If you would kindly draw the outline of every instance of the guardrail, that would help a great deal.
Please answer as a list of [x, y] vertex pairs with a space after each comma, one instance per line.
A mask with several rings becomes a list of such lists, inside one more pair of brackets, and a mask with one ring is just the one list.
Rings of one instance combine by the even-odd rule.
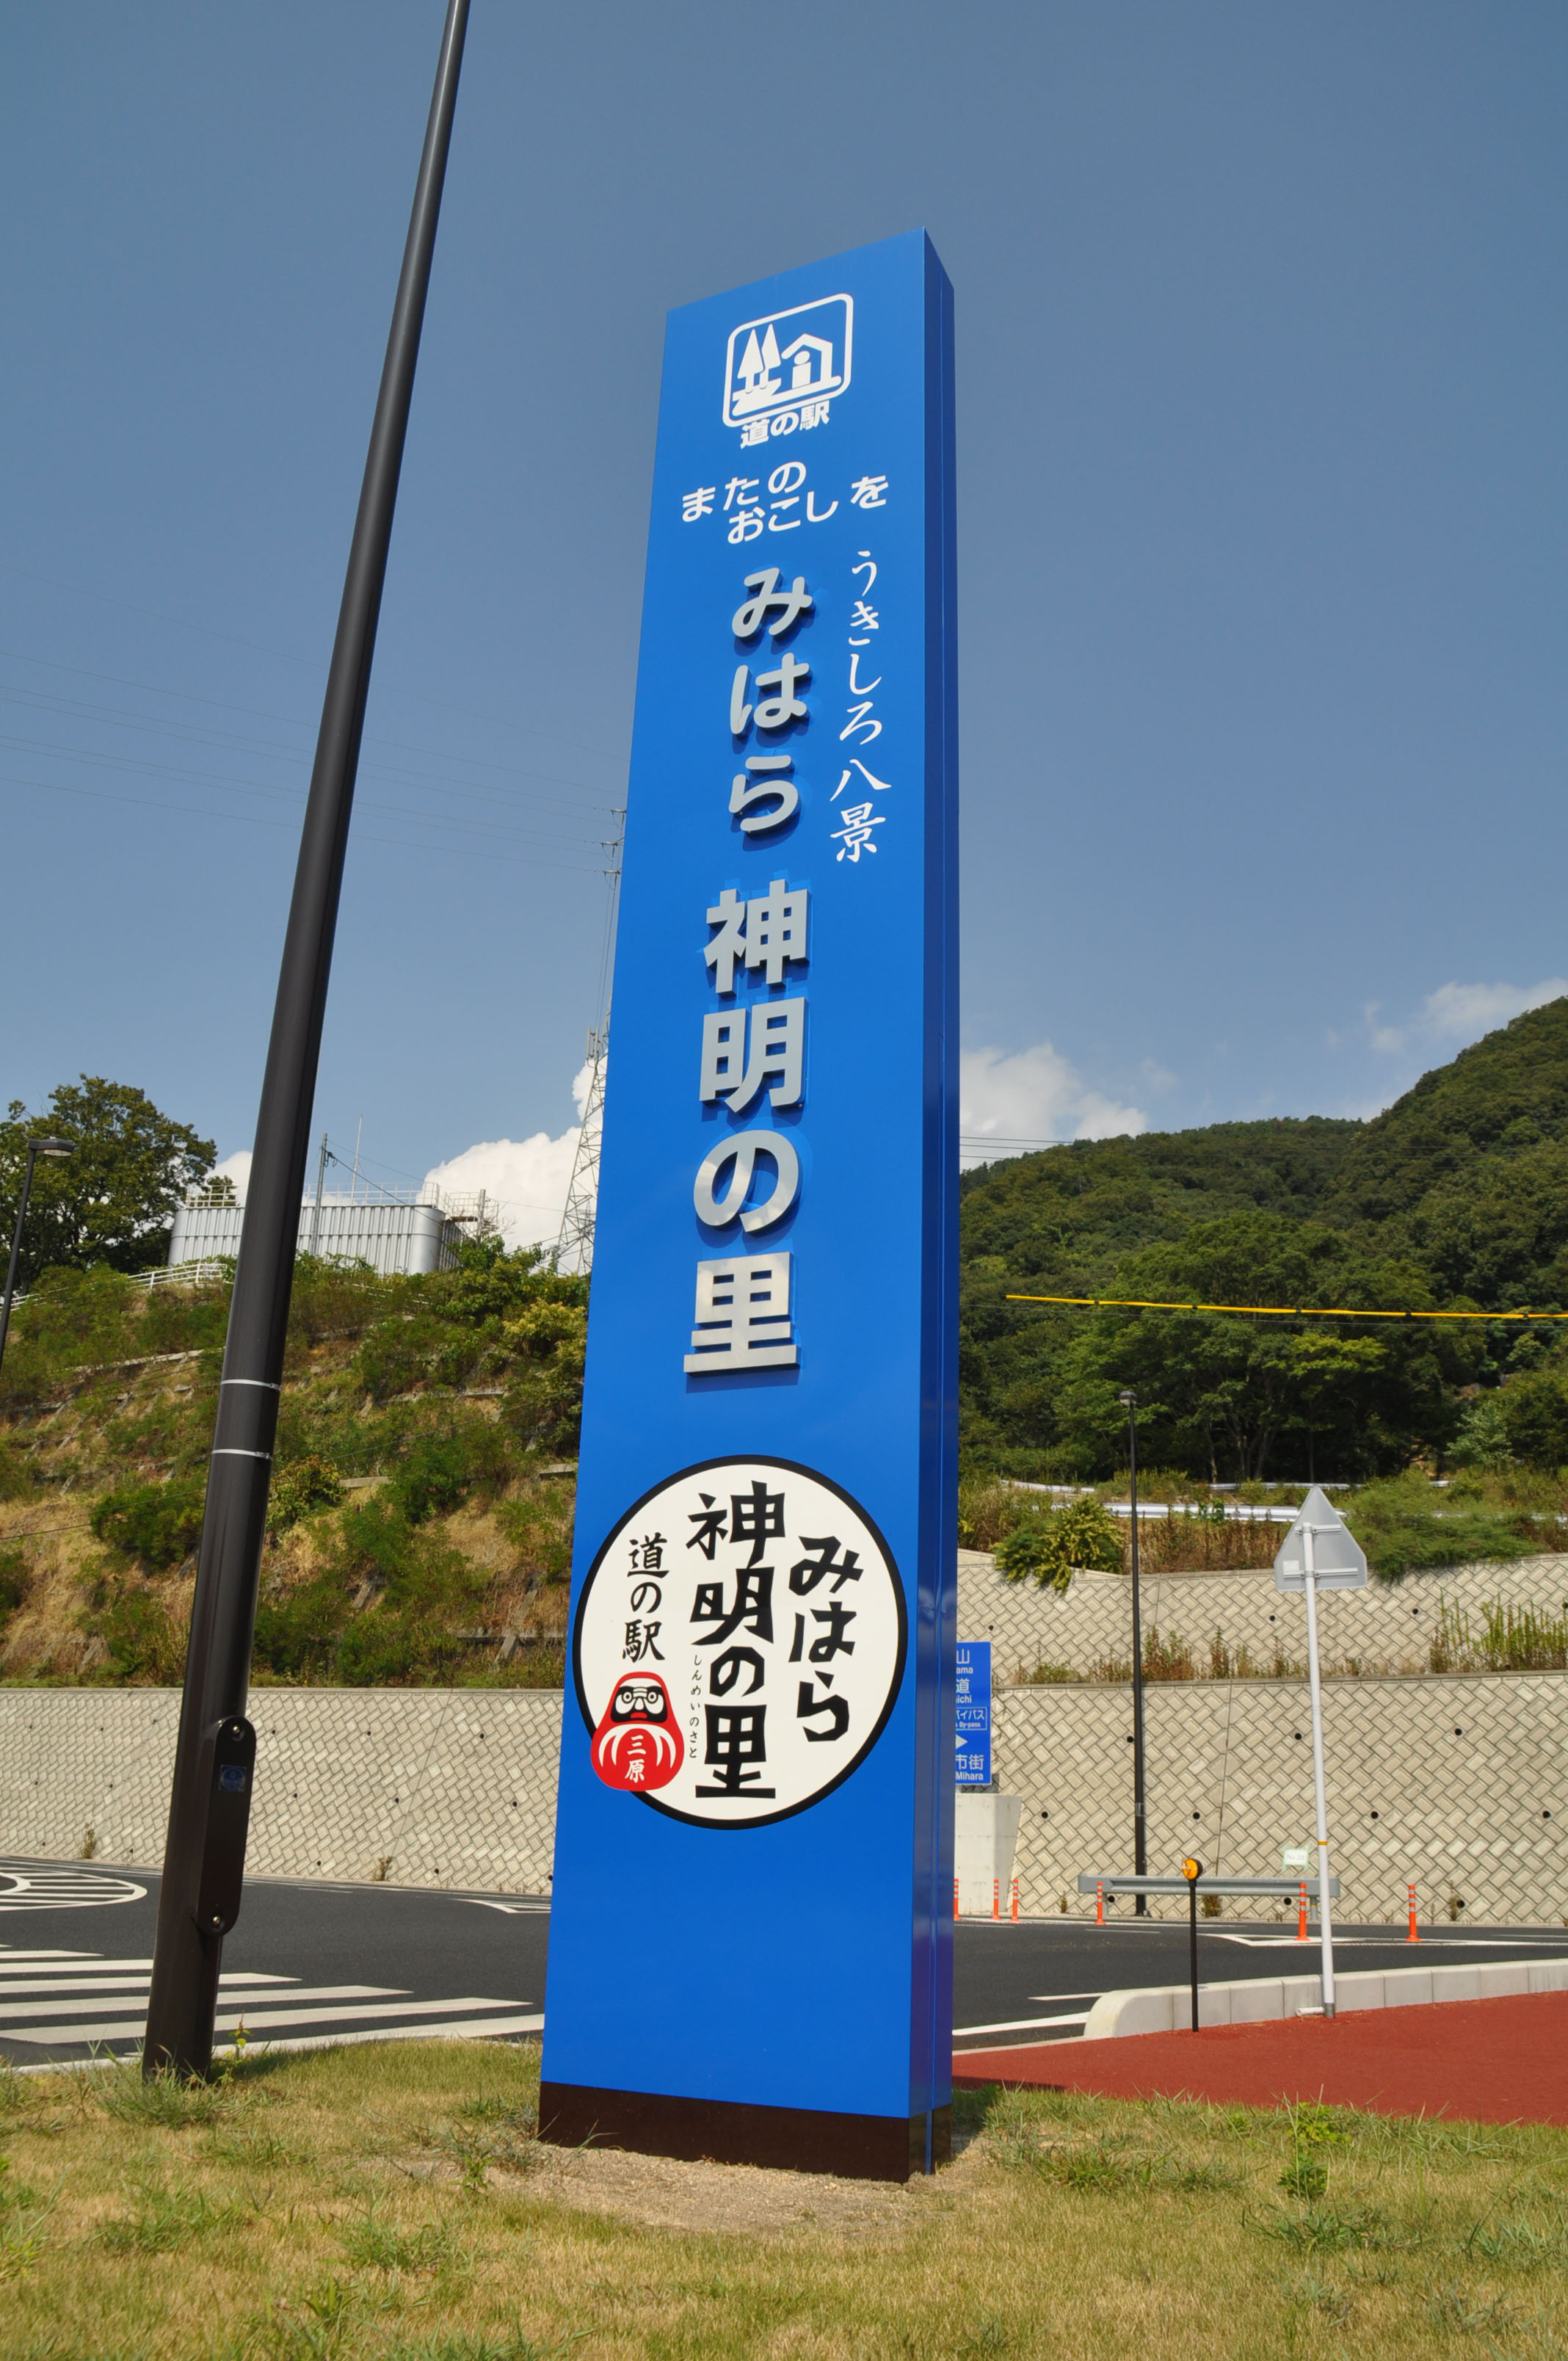
[[[224, 1280], [233, 1272], [233, 1257], [210, 1258], [170, 1266], [162, 1266], [145, 1271], [125, 1275], [129, 1283], [151, 1290], [160, 1288], [205, 1284]], [[13, 1297], [12, 1308], [14, 1312], [33, 1300], [36, 1290]]]
[[[1250, 1878], [1211, 1876], [1204, 1872], [1196, 1882], [1204, 1894], [1283, 1897], [1295, 1897], [1304, 1890], [1310, 1898], [1321, 1899], [1321, 1881], [1317, 1876]], [[1149, 1875], [1080, 1872], [1076, 1889], [1081, 1894], [1187, 1894], [1190, 1882], [1184, 1875]], [[1331, 1901], [1340, 1897], [1340, 1877], [1331, 1873], [1327, 1885]]]

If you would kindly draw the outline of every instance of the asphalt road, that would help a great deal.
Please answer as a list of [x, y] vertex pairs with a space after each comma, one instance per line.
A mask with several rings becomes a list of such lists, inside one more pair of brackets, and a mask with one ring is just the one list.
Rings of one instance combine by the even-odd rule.
[[[225, 1942], [218, 2022], [220, 2044], [229, 2042], [242, 2021], [247, 2040], [278, 2048], [445, 2033], [514, 2037], [542, 2028], [548, 1902], [522, 1896], [466, 1896], [443, 1891], [258, 1879], [247, 1882], [240, 1921]], [[154, 1940], [159, 1879], [154, 1872], [0, 1861], [0, 2052], [20, 2065], [136, 2049], [140, 2044]]]
[[[542, 2027], [549, 1916], [546, 1898], [258, 1878], [247, 1882], [241, 1917], [225, 1948], [219, 2039], [227, 2041], [242, 2020], [247, 2040], [283, 2047], [448, 2033], [512, 2037]], [[158, 1873], [101, 1865], [0, 1861], [0, 2052], [20, 2065], [136, 2049], [140, 2039], [153, 1949]], [[1188, 1971], [1188, 1930], [1181, 1921], [1125, 1919], [1101, 1928], [1080, 1919], [960, 1922], [956, 1928], [955, 2047], [989, 2048], [1077, 2037], [1092, 2001], [1106, 1990], [1183, 1982]], [[1369, 1968], [1568, 1954], [1568, 1933], [1561, 1928], [1460, 1930], [1443, 1925], [1411, 1948], [1399, 1929], [1347, 1927], [1336, 1938], [1344, 1967]], [[1214, 1982], [1315, 1967], [1318, 1949], [1273, 1926], [1226, 1925], [1201, 1929], [1200, 1976]]]
[[[967, 1920], [956, 1927], [954, 2048], [992, 2048], [1078, 2037], [1091, 2002], [1102, 1992], [1186, 1983], [1190, 1973], [1189, 1930], [1186, 1921], [1129, 1918], [1100, 1927], [1082, 1919]], [[1457, 1928], [1420, 1927], [1419, 1946], [1408, 1943], [1405, 1928], [1350, 1926], [1335, 1929], [1335, 1960], [1343, 1972], [1568, 1954], [1568, 1932], [1562, 1928]], [[1223, 1982], [1316, 1971], [1320, 1954], [1316, 1923], [1306, 1944], [1277, 1925], [1200, 1922], [1200, 1982]]]

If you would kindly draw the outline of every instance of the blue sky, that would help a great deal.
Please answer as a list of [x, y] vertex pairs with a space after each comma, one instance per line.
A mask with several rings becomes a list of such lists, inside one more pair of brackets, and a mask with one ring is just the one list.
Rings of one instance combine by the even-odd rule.
[[[669, 306], [924, 224], [958, 293], [966, 1132], [1029, 1139], [1286, 1112], [1366, 1113], [1475, 1034], [1563, 985], [1565, 16], [1552, 6], [1160, 5], [644, 6], [476, 1], [388, 585], [325, 1041], [316, 1124], [351, 1145], [359, 1117], [376, 1178], [418, 1177], [483, 1141], [534, 1145], [457, 1166], [548, 1228], [601, 961], [603, 840], [625, 776], [663, 315]], [[439, 34], [439, 0], [323, 0], [244, 10], [143, 4], [8, 10], [0, 21], [0, 742], [9, 955], [4, 1093], [35, 1104], [80, 1069], [137, 1082], [231, 1152], [249, 1145], [302, 800]]]

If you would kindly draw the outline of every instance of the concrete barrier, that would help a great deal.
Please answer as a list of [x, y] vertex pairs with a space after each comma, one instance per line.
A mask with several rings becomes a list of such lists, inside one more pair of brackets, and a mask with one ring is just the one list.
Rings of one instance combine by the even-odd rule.
[[[1336, 1998], [1339, 2013], [1568, 1990], [1567, 1958], [1337, 1973]], [[1319, 2004], [1319, 1980], [1316, 1971], [1277, 1978], [1199, 1984], [1200, 2026], [1288, 2019]], [[1081, 2037], [1093, 2039], [1190, 2029], [1190, 1983], [1105, 1993], [1091, 2006]]]

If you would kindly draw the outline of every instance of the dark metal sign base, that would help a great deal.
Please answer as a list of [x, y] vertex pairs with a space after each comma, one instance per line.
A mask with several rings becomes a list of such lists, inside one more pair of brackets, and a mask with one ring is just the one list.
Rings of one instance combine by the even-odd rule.
[[936, 2109], [930, 2117], [931, 2161], [927, 2160], [927, 2116], [891, 2117], [677, 2097], [545, 2081], [540, 2087], [540, 2138], [572, 2148], [587, 2145], [676, 2158], [836, 2174], [847, 2178], [903, 2182], [948, 2160], [950, 2153], [950, 2106]]

